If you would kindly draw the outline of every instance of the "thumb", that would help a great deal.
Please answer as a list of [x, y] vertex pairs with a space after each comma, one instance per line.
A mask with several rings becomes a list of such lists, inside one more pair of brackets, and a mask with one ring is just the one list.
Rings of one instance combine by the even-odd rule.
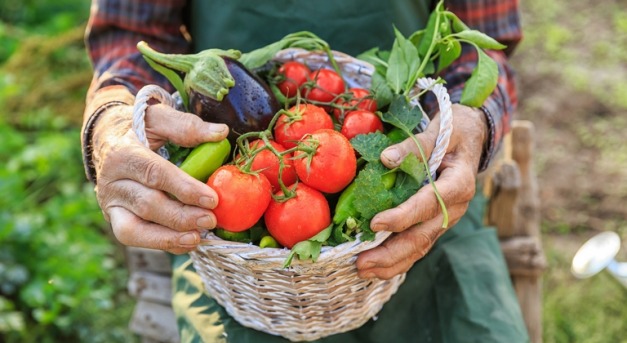
[[147, 136], [151, 142], [151, 148], [154, 141], [157, 144], [169, 141], [175, 144], [186, 147], [192, 147], [208, 141], [218, 141], [226, 138], [229, 132], [229, 128], [224, 124], [212, 123], [206, 122], [194, 114], [178, 111], [169, 106], [161, 104], [158, 104], [147, 107], [145, 119]]
[[[385, 167], [392, 168], [398, 167], [407, 155], [414, 154], [420, 161], [422, 158], [419, 148], [413, 138], [409, 137], [403, 141], [387, 148], [382, 152], [380, 158]], [[435, 146], [439, 130], [439, 116], [432, 120], [425, 131], [414, 136], [425, 154], [425, 158], [429, 158]]]

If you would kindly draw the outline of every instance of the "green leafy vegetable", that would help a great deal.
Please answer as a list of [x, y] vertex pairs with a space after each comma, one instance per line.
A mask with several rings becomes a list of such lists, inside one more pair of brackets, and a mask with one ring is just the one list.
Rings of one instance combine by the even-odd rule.
[[402, 95], [395, 95], [395, 96], [387, 112], [383, 113], [382, 118], [383, 121], [401, 129], [402, 129], [410, 135], [419, 124], [422, 118], [422, 112], [419, 107], [411, 105], [408, 101], [407, 97]]
[[358, 135], [351, 139], [351, 144], [356, 151], [360, 154], [363, 159], [369, 162], [376, 162], [380, 160], [380, 156], [384, 149], [392, 144], [391, 140], [385, 134], [378, 132], [362, 135]]
[[417, 48], [408, 40], [395, 28], [395, 34], [396, 38], [394, 42], [393, 47], [390, 54], [386, 76], [390, 88], [396, 93], [402, 93], [410, 79], [410, 77], [416, 73], [420, 64], [420, 59]]
[[314, 263], [320, 255], [322, 244], [325, 243], [330, 236], [332, 231], [333, 225], [331, 225], [313, 237], [308, 240], [304, 241], [298, 243], [293, 246], [290, 253], [283, 264], [283, 268], [289, 267], [295, 255], [298, 255], [298, 258], [302, 260], [311, 259]]
[[455, 34], [455, 38], [456, 37], [464, 41], [473, 43], [480, 48], [485, 49], [491, 49], [500, 50], [506, 48], [506, 46], [500, 43], [491, 37], [477, 30], [465, 30]]
[[479, 49], [478, 50], [478, 65], [473, 71], [462, 92], [461, 103], [468, 106], [476, 107], [480, 107], [489, 96], [497, 85], [498, 77], [498, 67], [495, 61], [490, 58], [486, 53]]
[[391, 192], [387, 189], [382, 181], [383, 175], [390, 171], [381, 162], [375, 161], [367, 164], [359, 173], [354, 182], [356, 183], [354, 204], [363, 219], [368, 221], [381, 211], [391, 208], [393, 203]]
[[419, 160], [414, 154], [408, 154], [401, 163], [399, 167], [401, 170], [413, 178], [418, 184], [422, 184], [427, 178], [428, 170], [427, 165]]

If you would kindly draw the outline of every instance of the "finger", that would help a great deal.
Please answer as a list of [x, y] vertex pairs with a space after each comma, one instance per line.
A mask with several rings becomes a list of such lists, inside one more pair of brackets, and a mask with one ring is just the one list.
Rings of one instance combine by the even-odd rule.
[[[381, 154], [381, 160], [384, 165], [389, 168], [393, 168], [398, 167], [405, 157], [409, 154], [413, 154], [418, 157], [419, 160], [422, 160], [422, 155], [415, 141], [410, 137], [399, 143], [386, 148]], [[426, 159], [432, 154], [439, 132], [439, 117], [436, 117], [428, 126], [424, 132], [415, 135], [423, 150]]]
[[124, 152], [109, 152], [106, 169], [104, 165], [99, 176], [99, 184], [103, 182], [128, 179], [138, 182], [149, 188], [164, 191], [172, 195], [180, 201], [186, 204], [212, 209], [217, 205], [218, 199], [217, 195], [213, 189], [182, 171], [178, 167], [146, 148], [137, 144], [129, 144], [121, 143], [117, 149], [124, 149]]
[[437, 239], [445, 230], [441, 228], [441, 215], [427, 222], [412, 227], [403, 232], [394, 235], [387, 239], [383, 244], [376, 248], [361, 253], [358, 258], [356, 263], [360, 277], [366, 278], [373, 277], [388, 279], [394, 276], [408, 271], [415, 262], [425, 256]]
[[229, 130], [225, 124], [211, 123], [203, 121], [201, 118], [193, 114], [178, 111], [169, 106], [160, 104], [147, 107], [145, 119], [147, 137], [154, 140], [156, 142], [165, 140], [184, 147], [193, 147], [205, 142], [212, 141], [218, 141], [227, 137]]
[[136, 182], [129, 180], [121, 180], [111, 184], [106, 195], [101, 197], [101, 207], [107, 211], [111, 207], [122, 207], [133, 213], [144, 220], [156, 223], [180, 232], [195, 230], [211, 229], [215, 227], [216, 223], [216, 217], [211, 211], [198, 207], [184, 204], [169, 197], [163, 192], [148, 188]]
[[[441, 227], [443, 216], [439, 215], [431, 220], [421, 224], [416, 225], [402, 232], [392, 236], [384, 242], [381, 246], [364, 252], [360, 254], [357, 260], [357, 266], [360, 277], [365, 278], [369, 278], [376, 277], [382, 279], [389, 279], [399, 274], [406, 272], [413, 266], [415, 262], [423, 258], [432, 248], [438, 238], [448, 230]], [[456, 218], [451, 225], [455, 225], [467, 209], [467, 204], [461, 204], [451, 208], [450, 213]]]
[[124, 208], [120, 207], [111, 207], [109, 211], [113, 233], [120, 243], [130, 246], [162, 250], [174, 253], [181, 253], [193, 250], [200, 242], [200, 235], [198, 231], [178, 232], [157, 224], [148, 222], [143, 220]]
[[[371, 227], [373, 231], [385, 231], [400, 232], [410, 227], [414, 224], [427, 221], [442, 213], [442, 208], [436, 196], [433, 185], [429, 184], [424, 186], [415, 194], [398, 206], [379, 213], [371, 220]], [[474, 195], [476, 190], [475, 175], [468, 165], [449, 160], [443, 162], [443, 167], [438, 179], [435, 183], [435, 187], [440, 195], [444, 203], [447, 208], [460, 203], [468, 203]]]

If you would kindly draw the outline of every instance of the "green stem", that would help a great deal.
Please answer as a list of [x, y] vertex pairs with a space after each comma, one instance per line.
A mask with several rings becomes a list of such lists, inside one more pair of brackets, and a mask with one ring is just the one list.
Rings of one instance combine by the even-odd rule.
[[[437, 37], [439, 36], [440, 24], [440, 19], [441, 15], [437, 15], [436, 20], [433, 36], [427, 52], [423, 58], [419, 67], [416, 73], [411, 77], [406, 85], [405, 94], [409, 94], [410, 90], [412, 89], [419, 77], [422, 73], [430, 59], [429, 57], [432, 53], [437, 41]], [[442, 2], [441, 1], [435, 11], [438, 11]]]
[[154, 62], [169, 68], [175, 70], [186, 73], [188, 73], [192, 68], [197, 59], [198, 58], [194, 55], [164, 54], [156, 51], [150, 47], [149, 47], [147, 43], [142, 41], [137, 44], [138, 50], [144, 55], [150, 58]]
[[283, 161], [284, 155], [276, 149], [271, 143], [267, 135], [263, 134], [259, 136], [264, 142], [266, 147], [278, 158], [279, 162], [279, 173], [278, 182], [280, 187], [283, 192], [284, 196], [288, 199], [296, 196], [296, 192], [290, 189], [284, 184], [282, 179], [283, 173], [285, 166], [284, 159]]
[[435, 195], [442, 210], [443, 216], [442, 228], [447, 228], [449, 220], [448, 212], [445, 204], [441, 196], [438, 191], [430, 172], [426, 156], [422, 147], [420, 143], [413, 133], [403, 128], [401, 128], [404, 132], [410, 136], [418, 148], [424, 165], [427, 170], [427, 176], [430, 184], [432, 185]]

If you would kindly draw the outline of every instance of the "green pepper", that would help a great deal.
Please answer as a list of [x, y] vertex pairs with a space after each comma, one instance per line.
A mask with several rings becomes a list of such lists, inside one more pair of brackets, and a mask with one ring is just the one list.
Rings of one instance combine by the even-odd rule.
[[231, 144], [226, 138], [218, 142], [206, 142], [201, 144], [193, 149], [180, 166], [181, 169], [191, 176], [203, 182], [206, 182], [210, 175], [222, 165], [229, 156], [231, 148]]
[[401, 142], [408, 138], [406, 134], [400, 129], [396, 127], [395, 127], [389, 131], [386, 135], [391, 141], [394, 145]]
[[[333, 222], [336, 224], [341, 224], [349, 218], [356, 218], [360, 215], [354, 205], [356, 183], [353, 182], [343, 191], [339, 198], [335, 208], [335, 213], [333, 217]], [[396, 172], [390, 172], [383, 175], [382, 176], [381, 180], [384, 185], [385, 189], [391, 189], [396, 181]]]

